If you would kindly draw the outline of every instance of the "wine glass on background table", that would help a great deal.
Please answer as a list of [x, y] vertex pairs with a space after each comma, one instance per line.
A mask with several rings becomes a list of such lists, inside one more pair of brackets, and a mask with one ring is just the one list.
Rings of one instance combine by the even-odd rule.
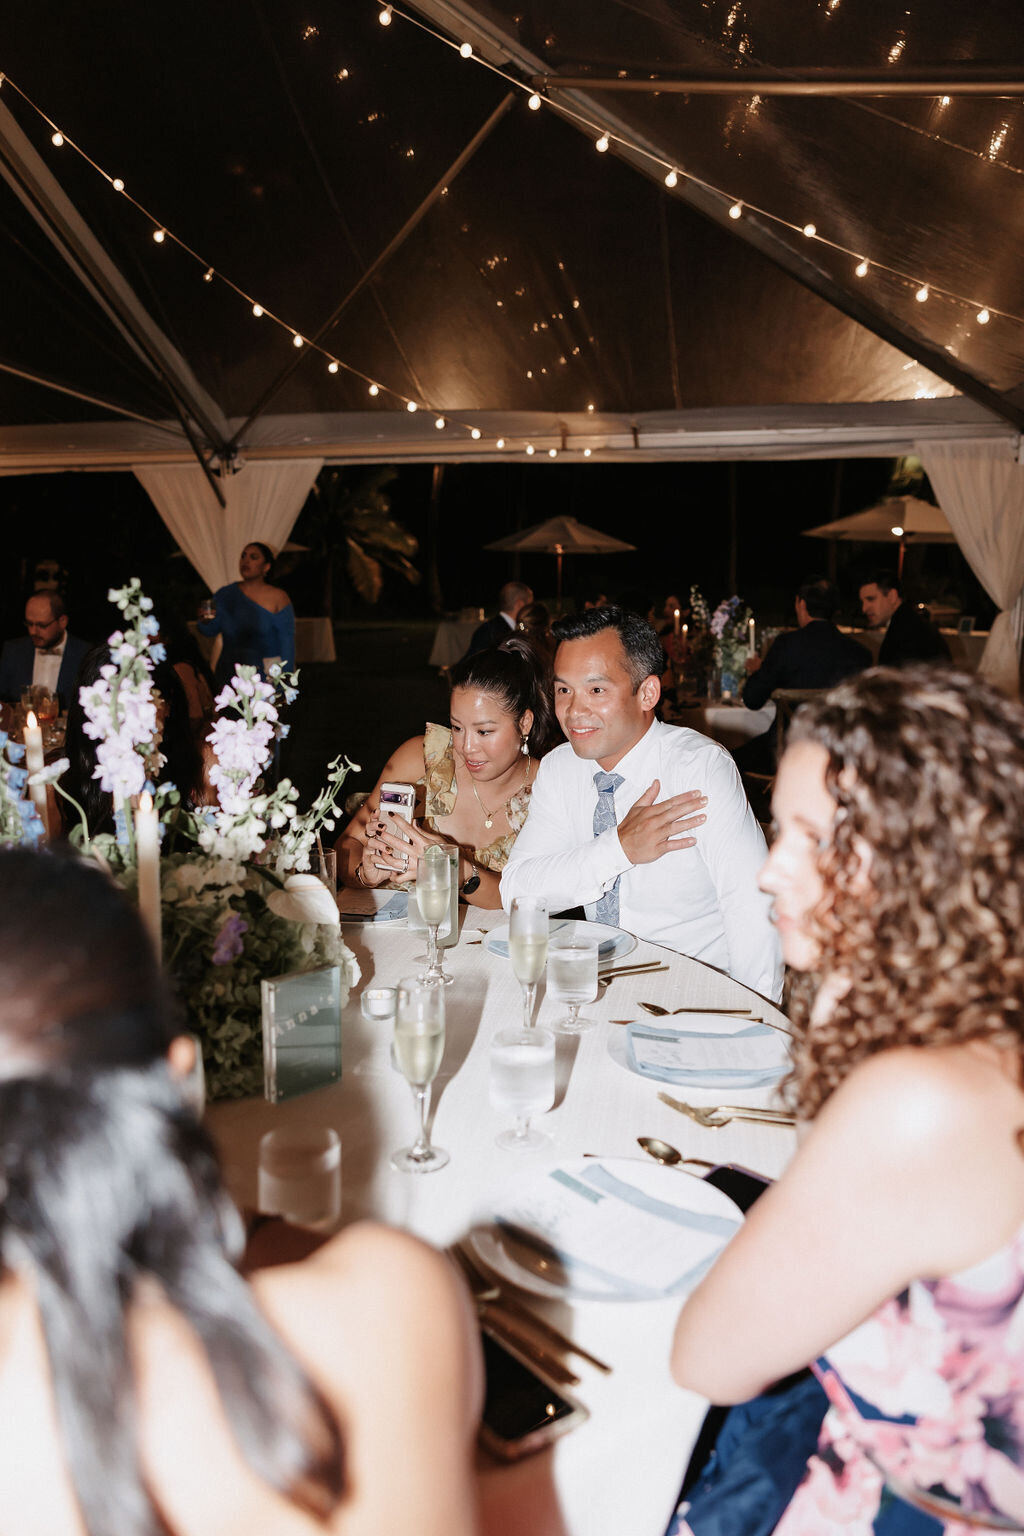
[[500, 1133], [496, 1138], [496, 1145], [505, 1150], [535, 1149], [548, 1145], [552, 1138], [530, 1127], [532, 1115], [548, 1111], [554, 1103], [555, 1085], [555, 1038], [550, 1030], [538, 1027], [501, 1029], [493, 1038], [490, 1053], [489, 1095], [492, 1107], [515, 1115], [515, 1126]]
[[445, 1010], [443, 988], [412, 976], [401, 981], [398, 986], [394, 1041], [397, 1066], [411, 1086], [419, 1117], [419, 1130], [414, 1144], [395, 1153], [391, 1159], [391, 1166], [400, 1172], [425, 1173], [439, 1170], [449, 1163], [449, 1154], [442, 1149], [432, 1146], [426, 1124], [431, 1086], [443, 1057], [445, 1041]]
[[522, 986], [525, 1029], [532, 1027], [536, 988], [536, 984], [544, 972], [547, 955], [549, 923], [547, 902], [541, 898], [522, 896], [513, 899], [510, 915], [508, 945], [514, 973]]
[[446, 847], [432, 843], [425, 851], [418, 861], [415, 895], [420, 914], [428, 930], [428, 967], [421, 980], [430, 985], [448, 985], [454, 979], [444, 973], [438, 943], [438, 929], [448, 915], [451, 892], [451, 863]]
[[579, 1010], [582, 1004], [595, 1001], [597, 996], [599, 945], [594, 939], [574, 938], [554, 941], [550, 946], [547, 967], [547, 996], [557, 1002], [568, 1005], [569, 1013], [558, 1020], [554, 1027], [558, 1032], [572, 1035], [581, 1033], [593, 1027], [594, 1020], [580, 1017]]

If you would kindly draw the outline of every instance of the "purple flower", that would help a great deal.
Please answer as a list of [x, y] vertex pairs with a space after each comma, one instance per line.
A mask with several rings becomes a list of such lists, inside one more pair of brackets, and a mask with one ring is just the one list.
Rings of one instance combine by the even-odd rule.
[[212, 962], [217, 965], [229, 964], [241, 956], [243, 949], [242, 935], [248, 930], [249, 924], [237, 914], [232, 914], [226, 919], [218, 933], [212, 953]]

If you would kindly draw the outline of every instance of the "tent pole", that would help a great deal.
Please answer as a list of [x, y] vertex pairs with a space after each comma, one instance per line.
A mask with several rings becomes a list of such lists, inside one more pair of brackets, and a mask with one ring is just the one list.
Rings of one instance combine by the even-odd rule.
[[701, 71], [680, 76], [657, 71], [638, 78], [565, 72], [533, 75], [529, 83], [537, 90], [563, 89], [608, 92], [745, 96], [760, 95], [843, 97], [883, 96], [890, 97], [959, 95], [993, 97], [1019, 97], [1024, 91], [1024, 68], [1009, 66], [971, 65], [965, 69], [962, 65], [901, 66], [898, 74], [890, 70], [843, 66], [782, 68], [750, 68]]

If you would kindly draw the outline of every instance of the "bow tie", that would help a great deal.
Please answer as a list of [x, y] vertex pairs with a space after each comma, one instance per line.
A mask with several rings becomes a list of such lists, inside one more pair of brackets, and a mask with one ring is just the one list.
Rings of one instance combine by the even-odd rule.
[[60, 647], [50, 647], [48, 648], [40, 648], [38, 654], [45, 656], [57, 656], [61, 654]]

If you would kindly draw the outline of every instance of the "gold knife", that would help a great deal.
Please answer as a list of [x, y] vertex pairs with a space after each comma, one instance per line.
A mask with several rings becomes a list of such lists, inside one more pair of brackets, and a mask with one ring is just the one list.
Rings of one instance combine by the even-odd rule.
[[[585, 1360], [604, 1374], [610, 1374], [613, 1368], [560, 1331], [544, 1319], [539, 1317], [515, 1298], [501, 1292], [491, 1304], [535, 1331], [539, 1336], [564, 1352], [574, 1354]], [[479, 1268], [471, 1253], [460, 1243], [455, 1243], [452, 1249], [474, 1286], [491, 1284], [490, 1277]]]

